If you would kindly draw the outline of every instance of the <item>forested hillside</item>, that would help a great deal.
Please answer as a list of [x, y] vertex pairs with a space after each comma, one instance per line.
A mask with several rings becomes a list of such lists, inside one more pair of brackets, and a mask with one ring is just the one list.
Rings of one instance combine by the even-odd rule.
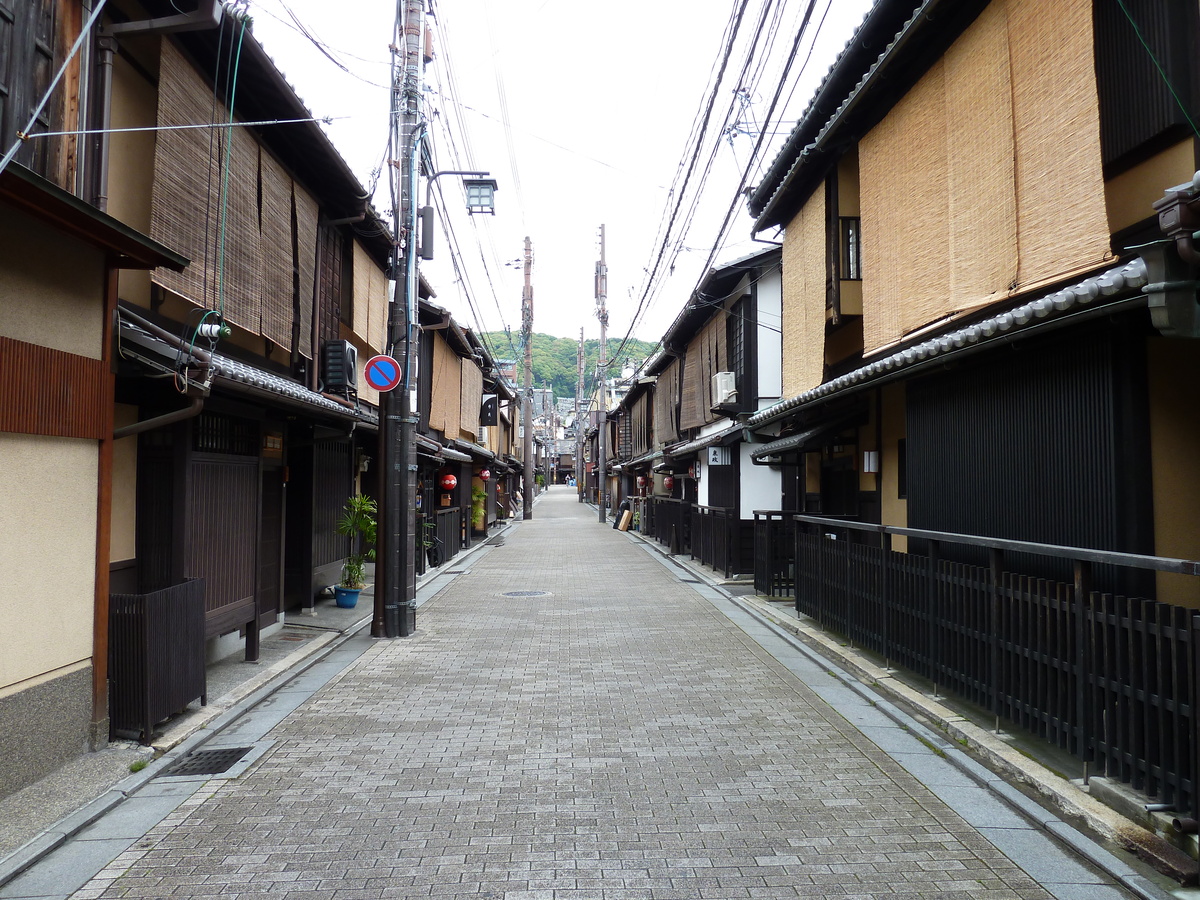
[[[537, 388], [551, 388], [557, 398], [574, 397], [576, 392], [578, 340], [536, 333], [532, 337], [532, 364], [533, 386]], [[626, 344], [619, 358], [613, 359], [622, 344], [621, 338], [611, 338], [607, 341], [611, 373], [619, 374], [625, 359], [629, 359], [636, 365], [650, 355], [658, 345], [654, 343], [630, 339]], [[498, 359], [516, 359], [515, 347], [518, 336], [510, 336], [503, 332], [488, 332], [483, 335], [484, 343], [493, 350]], [[585, 389], [589, 386], [599, 355], [600, 341], [596, 340], [585, 340]], [[518, 383], [523, 377], [523, 356], [517, 359]]]

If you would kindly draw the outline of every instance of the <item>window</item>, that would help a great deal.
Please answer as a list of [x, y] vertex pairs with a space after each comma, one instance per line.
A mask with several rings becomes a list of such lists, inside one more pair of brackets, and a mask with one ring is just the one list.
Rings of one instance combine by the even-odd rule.
[[861, 267], [861, 249], [860, 226], [860, 217], [839, 217], [839, 268], [840, 278], [844, 280], [861, 280], [862, 276]]

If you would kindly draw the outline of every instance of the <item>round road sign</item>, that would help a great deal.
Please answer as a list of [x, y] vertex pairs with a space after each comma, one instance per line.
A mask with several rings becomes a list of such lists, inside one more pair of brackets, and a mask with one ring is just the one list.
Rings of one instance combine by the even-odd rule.
[[377, 355], [368, 360], [364, 367], [364, 373], [365, 379], [370, 386], [378, 391], [385, 392], [394, 389], [401, 381], [401, 369], [397, 361], [389, 356], [383, 355]]

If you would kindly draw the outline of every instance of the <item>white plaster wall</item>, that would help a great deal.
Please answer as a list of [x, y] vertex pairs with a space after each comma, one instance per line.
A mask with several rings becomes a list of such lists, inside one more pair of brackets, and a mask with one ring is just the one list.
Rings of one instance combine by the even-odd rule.
[[765, 408], [782, 397], [782, 273], [777, 269], [765, 275], [756, 285], [757, 315], [757, 352], [759, 408]]
[[98, 449], [95, 441], [0, 433], [0, 580], [6, 587], [0, 595], [0, 689], [87, 662], [91, 658], [94, 614]]
[[98, 359], [101, 355], [105, 269], [102, 255], [95, 249], [63, 235], [25, 214], [6, 206], [0, 209], [0, 335], [82, 356]]
[[753, 520], [753, 510], [776, 510], [781, 508], [782, 498], [781, 470], [767, 466], [755, 465], [751, 458], [751, 452], [755, 445], [744, 442], [736, 445], [740, 453], [740, 479], [741, 495], [740, 518], [744, 520]]

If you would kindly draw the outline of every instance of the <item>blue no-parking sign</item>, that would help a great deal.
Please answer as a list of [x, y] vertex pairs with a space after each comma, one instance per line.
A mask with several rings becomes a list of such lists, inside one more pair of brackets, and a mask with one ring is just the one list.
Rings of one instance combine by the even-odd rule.
[[397, 361], [390, 356], [382, 355], [377, 355], [368, 360], [364, 367], [364, 378], [372, 388], [382, 392], [389, 391], [397, 387], [401, 379], [401, 369]]

